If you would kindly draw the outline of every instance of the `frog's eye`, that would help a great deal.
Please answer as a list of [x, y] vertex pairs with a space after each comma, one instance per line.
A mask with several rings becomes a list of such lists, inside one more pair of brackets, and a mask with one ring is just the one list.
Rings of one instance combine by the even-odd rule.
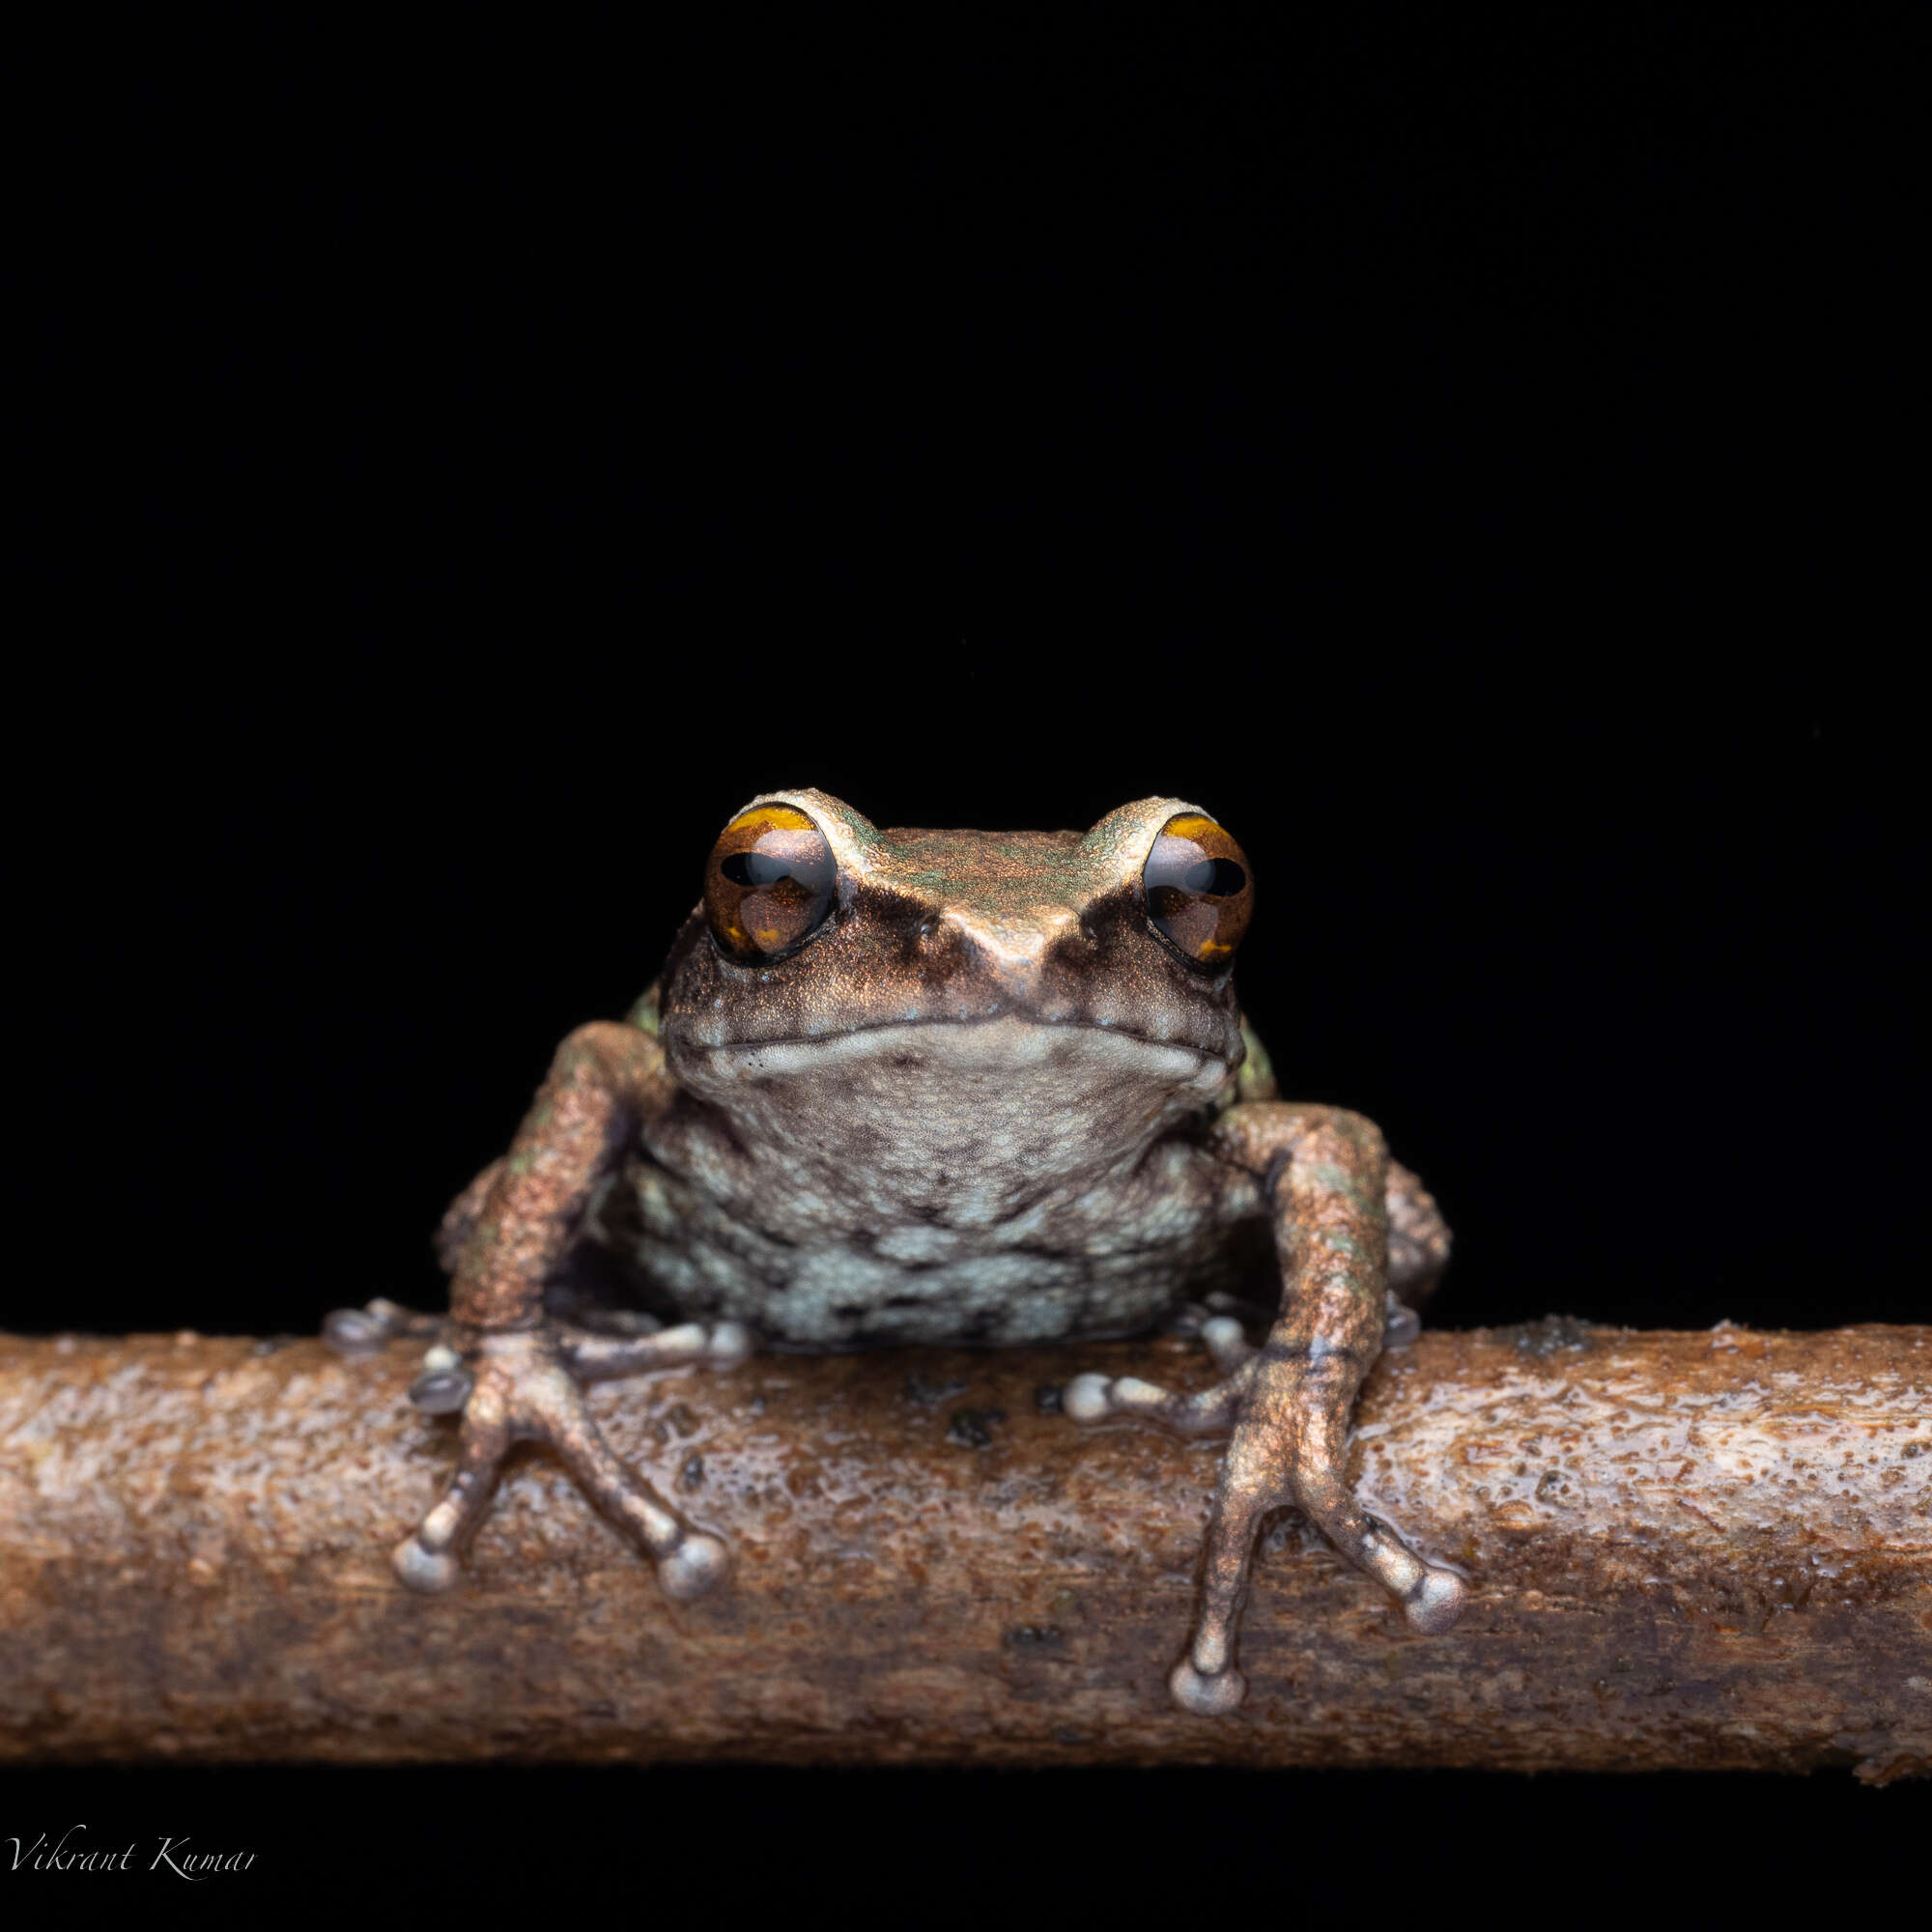
[[723, 950], [742, 960], [771, 960], [796, 950], [816, 932], [832, 906], [838, 867], [829, 844], [812, 820], [794, 807], [761, 804], [741, 814], [724, 829], [714, 847], [707, 867], [703, 903], [711, 930]]
[[1191, 963], [1212, 969], [1229, 962], [1246, 928], [1253, 907], [1253, 882], [1245, 856], [1231, 835], [1213, 820], [1195, 812], [1170, 817], [1155, 839], [1142, 873], [1147, 915], [1156, 930]]

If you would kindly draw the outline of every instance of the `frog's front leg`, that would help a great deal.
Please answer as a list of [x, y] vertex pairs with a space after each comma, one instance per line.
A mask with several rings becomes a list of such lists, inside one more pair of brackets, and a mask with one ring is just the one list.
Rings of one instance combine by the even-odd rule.
[[727, 1556], [722, 1541], [692, 1526], [611, 1451], [585, 1406], [580, 1383], [698, 1359], [729, 1367], [749, 1353], [749, 1338], [739, 1324], [689, 1325], [649, 1334], [600, 1335], [568, 1328], [545, 1316], [544, 1284], [578, 1233], [599, 1179], [621, 1158], [638, 1121], [668, 1093], [658, 1041], [636, 1027], [602, 1022], [582, 1028], [565, 1040], [506, 1157], [481, 1179], [471, 1226], [452, 1281], [448, 1363], [435, 1366], [411, 1392], [430, 1411], [463, 1410], [458, 1467], [444, 1494], [392, 1554], [396, 1574], [411, 1587], [435, 1592], [456, 1581], [459, 1552], [487, 1511], [502, 1458], [515, 1440], [549, 1443], [591, 1500], [655, 1558], [661, 1586], [675, 1599], [696, 1597], [722, 1576]]
[[1376, 1578], [1399, 1601], [1411, 1627], [1429, 1634], [1448, 1629], [1460, 1613], [1465, 1586], [1454, 1573], [1417, 1558], [1394, 1531], [1360, 1509], [1345, 1482], [1347, 1423], [1361, 1383], [1382, 1346], [1387, 1314], [1387, 1151], [1374, 1123], [1343, 1111], [1260, 1101], [1232, 1108], [1215, 1127], [1215, 1152], [1264, 1178], [1284, 1281], [1280, 1314], [1261, 1350], [1247, 1352], [1236, 1323], [1211, 1323], [1202, 1332], [1227, 1377], [1204, 1394], [1183, 1398], [1135, 1378], [1081, 1378], [1065, 1391], [1066, 1412], [1085, 1422], [1111, 1414], [1140, 1414], [1190, 1435], [1232, 1430], [1209, 1523], [1196, 1627], [1169, 1686], [1181, 1708], [1207, 1716], [1234, 1709], [1246, 1691], [1235, 1656], [1237, 1623], [1260, 1520], [1281, 1505], [1297, 1505], [1346, 1557]]

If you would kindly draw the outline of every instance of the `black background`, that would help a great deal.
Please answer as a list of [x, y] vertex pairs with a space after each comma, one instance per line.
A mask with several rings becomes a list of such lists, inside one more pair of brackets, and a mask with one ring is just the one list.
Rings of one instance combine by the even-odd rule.
[[[636, 995], [690, 905], [713, 832], [753, 792], [812, 782], [885, 823], [1077, 826], [1150, 791], [1200, 799], [1247, 845], [1262, 895], [1240, 978], [1289, 1091], [1371, 1112], [1439, 1194], [1460, 1242], [1435, 1321], [1470, 1325], [1560, 1312], [1671, 1327], [1923, 1319], [1914, 1197], [1914, 729], [1877, 649], [1912, 640], [1897, 602], [1923, 425], [1910, 416], [1908, 156], [1893, 14], [1768, 6], [1711, 20], [1577, 7], [1450, 18], [924, 20], [917, 40], [742, 20], [702, 41], [465, 29], [437, 47], [246, 39], [97, 49], [62, 79], [25, 177], [29, 401], [52, 406], [21, 532], [61, 589], [15, 747], [51, 759], [15, 816], [47, 1051], [60, 1265], [8, 1289], [9, 1326], [306, 1332], [339, 1303], [439, 1295], [426, 1237], [447, 1197], [504, 1143], [557, 1037]], [[1907, 1796], [1812, 1780], [1344, 1776], [177, 1772], [8, 1774], [6, 1812], [260, 1845], [253, 1891], [335, 1885], [431, 1905], [534, 1886], [650, 1911], [659, 1886], [730, 1916], [831, 1897], [895, 1919], [1142, 1895], [1163, 1873], [1306, 1911], [1376, 1909], [1355, 1888], [1402, 1873], [1427, 1897], [1556, 1902], [1570, 1886], [1666, 1912], [1856, 1860], [1871, 1884], [1899, 1853]]]

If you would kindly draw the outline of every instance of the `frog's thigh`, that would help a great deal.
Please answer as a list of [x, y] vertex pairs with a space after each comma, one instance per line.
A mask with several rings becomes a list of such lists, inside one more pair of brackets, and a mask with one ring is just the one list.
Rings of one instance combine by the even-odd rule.
[[437, 1232], [435, 1246], [439, 1260], [446, 1272], [454, 1273], [460, 1265], [465, 1248], [479, 1222], [490, 1193], [503, 1165], [503, 1157], [498, 1157], [482, 1169], [450, 1204]]
[[[1410, 1310], [1420, 1309], [1435, 1291], [1450, 1256], [1452, 1234], [1433, 1197], [1415, 1174], [1391, 1158], [1385, 1191], [1387, 1213], [1388, 1289], [1397, 1303]], [[1391, 1318], [1406, 1331], [1403, 1340], [1412, 1340], [1419, 1323], [1400, 1321], [1391, 1307]], [[1396, 1345], [1398, 1337], [1392, 1332], [1389, 1345]]]

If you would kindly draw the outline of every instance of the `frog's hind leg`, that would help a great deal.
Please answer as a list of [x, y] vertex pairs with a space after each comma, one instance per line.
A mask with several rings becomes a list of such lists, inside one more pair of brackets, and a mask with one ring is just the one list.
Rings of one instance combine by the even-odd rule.
[[[410, 1309], [380, 1296], [359, 1308], [333, 1309], [324, 1320], [322, 1338], [337, 1354], [354, 1358], [378, 1353], [394, 1339], [425, 1339], [440, 1343], [449, 1326], [448, 1317]], [[464, 1251], [480, 1219], [488, 1195], [503, 1164], [500, 1158], [485, 1167], [458, 1195], [443, 1215], [434, 1241], [438, 1258], [446, 1272], [456, 1272]]]
[[435, 1239], [436, 1254], [445, 1271], [453, 1274], [459, 1266], [466, 1247], [480, 1221], [491, 1190], [503, 1165], [503, 1156], [483, 1168], [451, 1203], [439, 1226]]
[[563, 1358], [578, 1381], [588, 1382], [623, 1378], [649, 1369], [701, 1362], [721, 1371], [735, 1367], [749, 1357], [753, 1349], [752, 1336], [744, 1324], [731, 1321], [712, 1323], [689, 1323], [645, 1334], [620, 1333], [590, 1333], [573, 1329], [560, 1329]]
[[393, 1338], [440, 1340], [449, 1326], [447, 1317], [410, 1309], [380, 1296], [359, 1308], [333, 1309], [325, 1319], [322, 1331], [324, 1341], [336, 1353], [353, 1359], [380, 1352]]
[[1226, 1434], [1233, 1426], [1252, 1376], [1251, 1363], [1257, 1352], [1238, 1319], [1228, 1314], [1208, 1314], [1194, 1332], [1222, 1371], [1223, 1378], [1205, 1391], [1187, 1396], [1136, 1377], [1110, 1378], [1097, 1372], [1076, 1376], [1062, 1391], [1062, 1410], [1076, 1422], [1093, 1422], [1114, 1415], [1130, 1415], [1158, 1423], [1179, 1435], [1191, 1436]]
[[1413, 1342], [1421, 1326], [1419, 1312], [1434, 1293], [1449, 1261], [1452, 1244], [1452, 1234], [1433, 1196], [1413, 1172], [1391, 1158], [1386, 1180], [1388, 1323], [1385, 1347], [1405, 1347]]
[[[545, 1333], [526, 1331], [487, 1337], [475, 1352], [476, 1368], [466, 1399], [457, 1468], [441, 1498], [392, 1553], [392, 1567], [401, 1581], [417, 1591], [440, 1592], [458, 1580], [460, 1554], [488, 1510], [504, 1455], [515, 1441], [535, 1440], [550, 1445], [595, 1506], [655, 1559], [660, 1586], [675, 1600], [688, 1600], [710, 1588], [728, 1565], [723, 1541], [690, 1524], [610, 1449], [591, 1416], [570, 1370], [571, 1344]], [[633, 1356], [623, 1369], [604, 1363], [607, 1374], [698, 1358], [710, 1351], [711, 1332], [694, 1324], [691, 1330], [626, 1340]], [[648, 1354], [653, 1344], [669, 1339], [673, 1345], [658, 1357]], [[614, 1338], [586, 1337], [584, 1346], [607, 1347]]]

